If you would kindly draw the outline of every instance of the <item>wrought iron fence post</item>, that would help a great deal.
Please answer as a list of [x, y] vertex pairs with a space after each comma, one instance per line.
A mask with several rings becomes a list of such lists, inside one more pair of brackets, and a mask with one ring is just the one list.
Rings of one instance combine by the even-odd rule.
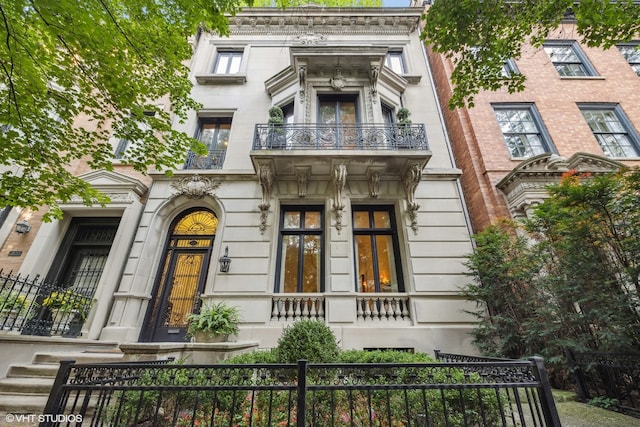
[[[62, 400], [64, 397], [62, 392], [63, 386], [67, 383], [70, 373], [71, 367], [75, 364], [75, 360], [61, 360], [59, 368], [46, 404], [43, 413], [44, 414], [56, 415], [63, 404]], [[40, 427], [46, 427], [51, 425], [51, 421], [45, 421], [40, 423]]]
[[436, 361], [440, 361], [440, 356], [441, 350], [438, 349], [434, 349], [434, 353]]
[[538, 394], [541, 402], [546, 426], [561, 427], [560, 421], [546, 370], [543, 359], [542, 357], [533, 357], [528, 360], [533, 361], [534, 372], [540, 384], [538, 388]]
[[298, 371], [297, 394], [297, 421], [296, 423], [297, 427], [305, 427], [306, 410], [306, 382], [307, 364], [307, 360], [301, 358], [298, 362]]
[[578, 394], [581, 401], [586, 401], [589, 397], [588, 391], [582, 370], [581, 366], [577, 362], [575, 357], [575, 353], [569, 348], [565, 348], [565, 354], [567, 358], [569, 368], [573, 375], [576, 383], [577, 389]]

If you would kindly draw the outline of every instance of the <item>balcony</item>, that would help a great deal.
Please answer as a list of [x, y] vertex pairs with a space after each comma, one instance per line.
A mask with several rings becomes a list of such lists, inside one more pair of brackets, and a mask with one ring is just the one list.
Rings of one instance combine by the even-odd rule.
[[366, 176], [368, 168], [375, 167], [388, 174], [402, 174], [410, 163], [419, 163], [423, 168], [431, 156], [427, 140], [425, 126], [421, 124], [401, 126], [382, 124], [287, 124], [280, 126], [265, 124], [256, 124], [251, 155], [255, 165], [267, 163], [271, 164], [276, 175], [295, 175], [295, 169], [300, 166], [312, 166], [313, 175], [330, 175], [332, 167], [336, 162], [347, 163], [350, 176]]
[[222, 168], [226, 154], [226, 150], [210, 150], [206, 155], [198, 155], [195, 153], [190, 151], [187, 156], [186, 163], [185, 161], [184, 169], [204, 169], [209, 170]]

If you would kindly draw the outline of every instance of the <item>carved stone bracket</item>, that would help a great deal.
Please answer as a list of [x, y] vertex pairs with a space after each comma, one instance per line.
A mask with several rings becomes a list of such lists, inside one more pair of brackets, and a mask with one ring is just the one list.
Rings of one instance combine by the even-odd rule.
[[341, 163], [334, 166], [333, 171], [334, 197], [333, 209], [336, 219], [336, 229], [339, 233], [342, 229], [342, 214], [345, 206], [342, 200], [342, 196], [346, 181], [347, 171], [346, 164]]
[[295, 170], [296, 172], [298, 188], [298, 196], [302, 198], [302, 197], [306, 197], [307, 193], [308, 182], [308, 178], [310, 173], [310, 167], [297, 167]]
[[172, 183], [171, 186], [175, 191], [172, 197], [173, 198], [184, 195], [185, 196], [192, 199], [200, 199], [206, 196], [215, 197], [215, 192], [220, 186], [222, 182], [206, 178], [200, 177], [197, 173], [189, 177], [185, 177], [176, 182]]
[[371, 64], [369, 73], [370, 81], [371, 91], [373, 102], [377, 102], [377, 84], [379, 76], [380, 69], [378, 64]]
[[258, 177], [262, 190], [262, 202], [258, 206], [260, 213], [260, 223], [259, 228], [262, 234], [266, 229], [266, 225], [268, 214], [270, 207], [271, 192], [273, 187], [274, 175], [272, 166], [268, 164], [261, 164], [258, 169]]
[[304, 102], [305, 96], [306, 77], [307, 73], [307, 69], [306, 65], [301, 65], [298, 67], [299, 89], [299, 93], [301, 102]]
[[368, 179], [369, 189], [369, 193], [370, 197], [377, 198], [379, 194], [379, 190], [380, 178], [382, 171], [380, 168], [369, 168], [366, 173]]
[[404, 185], [407, 197], [407, 208], [409, 217], [411, 221], [411, 227], [416, 235], [418, 231], [417, 212], [420, 207], [415, 200], [415, 192], [422, 176], [422, 169], [420, 163], [411, 163], [402, 178], [403, 185]]

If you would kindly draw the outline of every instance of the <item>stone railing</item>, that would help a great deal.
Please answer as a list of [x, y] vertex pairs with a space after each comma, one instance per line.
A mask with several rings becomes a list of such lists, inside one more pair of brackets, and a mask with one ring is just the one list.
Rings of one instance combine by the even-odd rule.
[[272, 302], [271, 321], [291, 321], [303, 319], [324, 320], [325, 313], [324, 302], [324, 296], [321, 294], [279, 294], [273, 297]]
[[406, 295], [402, 294], [374, 293], [376, 294], [358, 294], [356, 302], [357, 317], [358, 321], [381, 321], [390, 322], [411, 321], [409, 309], [409, 299]]

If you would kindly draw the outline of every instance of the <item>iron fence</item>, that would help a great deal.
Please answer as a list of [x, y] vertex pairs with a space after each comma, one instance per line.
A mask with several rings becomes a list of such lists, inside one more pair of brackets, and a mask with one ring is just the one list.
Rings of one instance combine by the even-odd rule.
[[377, 124], [287, 124], [281, 125], [257, 124], [255, 128], [253, 150], [271, 149], [278, 150], [397, 150], [405, 149], [418, 150], [429, 150], [425, 127], [422, 123], [404, 126]]
[[640, 418], [640, 353], [576, 352], [570, 349], [566, 349], [566, 355], [569, 367], [574, 376], [579, 397], [584, 401], [599, 397], [604, 397], [616, 400], [618, 409]]
[[308, 364], [304, 359], [295, 364], [218, 365], [130, 364], [76, 364], [70, 360], [62, 362], [45, 410], [46, 421], [41, 426], [69, 425], [81, 418], [82, 425], [99, 426], [277, 426], [316, 427], [349, 426], [405, 427], [448, 426], [560, 426], [543, 362], [538, 358], [524, 361], [459, 363], [314, 364]]
[[73, 288], [47, 283], [38, 276], [34, 277], [15, 275], [11, 272], [7, 273], [0, 269], [0, 330], [17, 332], [26, 335], [37, 335], [41, 336], [60, 335], [67, 337], [76, 337], [80, 335], [82, 327], [89, 313], [92, 303], [94, 288]]

